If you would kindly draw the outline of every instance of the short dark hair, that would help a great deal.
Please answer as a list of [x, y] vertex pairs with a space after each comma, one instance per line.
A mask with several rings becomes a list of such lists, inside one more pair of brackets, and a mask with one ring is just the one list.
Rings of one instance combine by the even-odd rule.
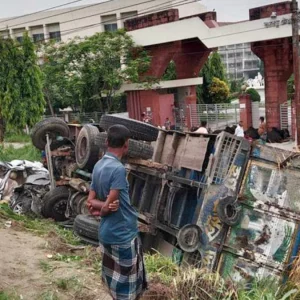
[[130, 137], [130, 132], [125, 126], [121, 125], [112, 125], [108, 130], [107, 135], [107, 139], [108, 147], [115, 148], [119, 148], [123, 147], [126, 142]]
[[266, 119], [264, 117], [260, 117], [260, 119], [262, 122]]
[[201, 125], [202, 127], [206, 127], [207, 125], [207, 121], [201, 121]]

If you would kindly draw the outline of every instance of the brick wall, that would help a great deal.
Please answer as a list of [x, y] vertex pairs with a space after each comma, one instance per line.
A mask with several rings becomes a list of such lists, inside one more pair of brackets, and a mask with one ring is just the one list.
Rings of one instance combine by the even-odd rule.
[[136, 18], [130, 19], [124, 22], [124, 26], [127, 31], [131, 31], [163, 24], [173, 22], [179, 20], [179, 14], [178, 9], [171, 9], [169, 10], [163, 11]]
[[270, 17], [272, 13], [273, 12], [277, 12], [277, 15], [281, 15], [288, 14], [292, 12], [291, 6], [291, 2], [289, 1], [284, 1], [286, 2], [282, 2], [251, 9], [249, 11], [250, 20], [256, 20]]

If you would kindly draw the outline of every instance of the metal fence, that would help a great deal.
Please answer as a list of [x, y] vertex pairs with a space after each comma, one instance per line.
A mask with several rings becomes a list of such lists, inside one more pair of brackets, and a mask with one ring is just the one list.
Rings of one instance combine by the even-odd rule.
[[280, 123], [281, 129], [288, 129], [291, 133], [292, 115], [292, 111], [291, 104], [288, 102], [286, 102], [280, 105]]
[[198, 127], [202, 121], [207, 121], [207, 127], [214, 131], [214, 130], [223, 129], [227, 126], [235, 125], [239, 122], [240, 118], [240, 104], [192, 104], [187, 107], [189, 118], [190, 116], [190, 122], [192, 127]]

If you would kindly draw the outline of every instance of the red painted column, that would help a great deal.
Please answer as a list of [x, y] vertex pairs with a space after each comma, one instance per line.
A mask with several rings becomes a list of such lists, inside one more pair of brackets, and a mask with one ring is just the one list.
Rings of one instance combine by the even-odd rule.
[[266, 121], [268, 129], [275, 127], [280, 128], [280, 104], [284, 103], [288, 100], [287, 89], [287, 82], [293, 71], [292, 44], [290, 38], [284, 38], [275, 40], [252, 43], [252, 51], [264, 62], [265, 70], [265, 89], [266, 99], [265, 103], [266, 109]]
[[243, 121], [243, 127], [244, 129], [248, 129], [251, 125], [252, 127], [252, 103], [249, 95], [245, 94], [242, 94], [239, 99], [240, 107], [240, 120]]

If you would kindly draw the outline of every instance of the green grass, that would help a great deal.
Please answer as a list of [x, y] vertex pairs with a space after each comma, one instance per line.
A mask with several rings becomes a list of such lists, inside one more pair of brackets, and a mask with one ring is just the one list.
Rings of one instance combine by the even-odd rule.
[[13, 148], [12, 146], [6, 147], [4, 147], [0, 145], [0, 161], [6, 161], [8, 162], [14, 160], [21, 160], [36, 161], [40, 161], [41, 159], [41, 151], [37, 150], [34, 146], [30, 144], [18, 149]]
[[5, 134], [4, 141], [7, 143], [30, 143], [31, 141], [31, 136], [24, 133], [8, 132], [9, 133]]
[[59, 237], [60, 237], [63, 242], [70, 245], [80, 245], [80, 240], [74, 235], [73, 231], [64, 228], [49, 220], [36, 218], [34, 219], [26, 216], [14, 214], [10, 208], [5, 204], [0, 204], [0, 219], [6, 219], [13, 220], [17, 221], [18, 225], [19, 226], [37, 235], [43, 236], [47, 235], [51, 232], [53, 232]]
[[56, 280], [56, 282], [55, 283], [58, 288], [62, 290], [71, 290], [76, 292], [80, 292], [81, 291], [83, 287], [80, 281], [75, 277], [70, 277], [72, 278], [63, 278]]
[[44, 271], [42, 272], [49, 273], [51, 272], [55, 269], [49, 264], [50, 263], [44, 260], [40, 260], [39, 264], [41, 269]]
[[40, 300], [59, 300], [59, 298], [56, 291], [46, 291], [44, 292], [40, 295], [41, 296], [36, 299]]
[[82, 261], [83, 257], [83, 256], [78, 255], [74, 255], [64, 254], [57, 253], [53, 258], [53, 260], [66, 262], [67, 263], [75, 261]]
[[177, 265], [173, 262], [172, 263], [172, 259], [164, 256], [159, 253], [156, 253], [152, 255], [145, 255], [145, 267], [150, 277], [159, 277], [162, 282], [166, 284], [170, 284], [173, 280], [175, 278], [173, 277], [177, 275], [179, 269]]
[[0, 300], [19, 300], [20, 298], [15, 292], [11, 292], [0, 290]]

